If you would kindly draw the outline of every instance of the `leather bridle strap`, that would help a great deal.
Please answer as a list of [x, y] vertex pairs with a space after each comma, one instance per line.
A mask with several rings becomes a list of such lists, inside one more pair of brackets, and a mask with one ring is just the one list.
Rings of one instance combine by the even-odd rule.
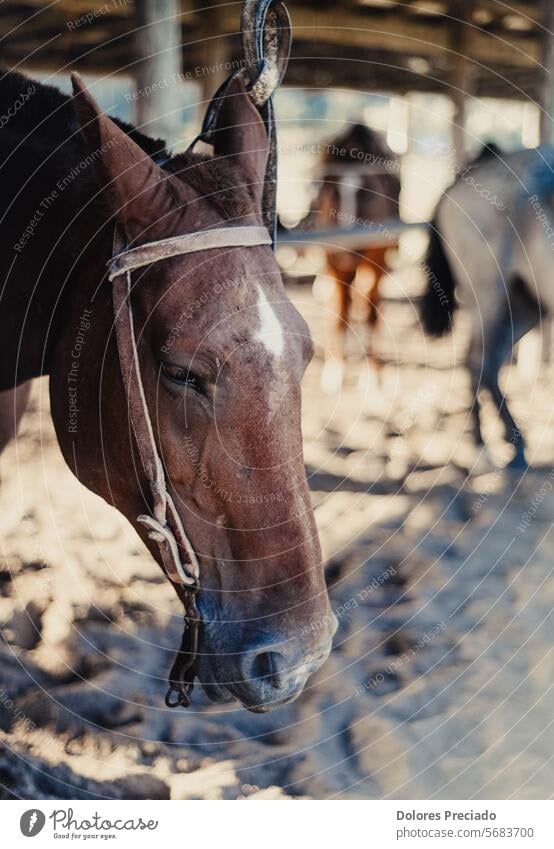
[[[152, 515], [139, 515], [136, 520], [148, 527], [148, 535], [158, 543], [166, 572], [174, 583], [190, 587], [198, 587], [199, 568], [194, 549], [187, 536], [172, 498], [167, 488], [164, 467], [158, 451], [141, 377], [131, 301], [131, 271], [173, 257], [195, 252], [218, 249], [229, 249], [270, 245], [272, 240], [264, 226], [250, 226], [220, 227], [178, 236], [119, 251], [110, 259], [108, 277], [111, 282], [118, 352], [130, 419], [144, 472], [150, 487], [152, 498]], [[118, 247], [122, 247], [123, 241], [117, 230]], [[179, 554], [184, 551], [185, 561]]]
[[108, 277], [112, 284], [115, 329], [121, 372], [132, 429], [144, 472], [149, 484], [152, 498], [152, 515], [140, 514], [136, 520], [148, 528], [148, 536], [157, 542], [165, 571], [172, 582], [181, 587], [181, 595], [185, 608], [185, 627], [181, 648], [170, 674], [170, 687], [165, 703], [171, 707], [190, 704], [199, 634], [200, 619], [195, 600], [200, 584], [199, 564], [193, 547], [185, 531], [178, 511], [167, 487], [165, 471], [157, 446], [142, 381], [132, 308], [132, 271], [172, 257], [200, 251], [271, 245], [271, 237], [264, 226], [227, 226], [192, 233], [145, 244], [131, 249], [124, 249], [124, 241], [117, 227], [114, 242], [115, 253], [109, 263]]
[[189, 253], [214, 249], [241, 247], [250, 247], [262, 245], [271, 245], [271, 238], [262, 226], [250, 225], [252, 226], [230, 226], [204, 230], [161, 240], [126, 250], [114, 256], [109, 264], [109, 277], [111, 281], [125, 272], [132, 271], [158, 261]]

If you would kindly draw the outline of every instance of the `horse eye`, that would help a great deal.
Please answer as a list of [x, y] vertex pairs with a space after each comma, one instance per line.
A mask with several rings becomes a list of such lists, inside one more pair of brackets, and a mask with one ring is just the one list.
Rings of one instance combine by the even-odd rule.
[[161, 362], [161, 368], [163, 375], [173, 382], [193, 389], [200, 393], [204, 392], [202, 382], [190, 369], [181, 367], [167, 362]]

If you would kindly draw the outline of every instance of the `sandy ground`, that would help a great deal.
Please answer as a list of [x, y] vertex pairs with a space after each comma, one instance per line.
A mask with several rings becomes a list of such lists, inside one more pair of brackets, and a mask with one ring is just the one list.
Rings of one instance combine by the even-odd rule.
[[[180, 636], [180, 610], [173, 593], [125, 520], [77, 483], [63, 464], [47, 412], [47, 384], [39, 382], [18, 439], [1, 457], [0, 530], [0, 618], [5, 642], [0, 645], [0, 796], [31, 798], [546, 798], [554, 789], [554, 753], [552, 525], [554, 507], [551, 486], [554, 457], [550, 369], [544, 365], [532, 380], [514, 369], [505, 374], [515, 413], [529, 437], [533, 470], [522, 478], [500, 471], [467, 475], [477, 458], [469, 436], [467, 383], [462, 369], [450, 367], [464, 348], [463, 328], [454, 339], [428, 345], [416, 329], [414, 312], [406, 303], [386, 302], [382, 327], [374, 346], [384, 358], [378, 386], [371, 384], [361, 357], [364, 327], [355, 325], [350, 340], [351, 360], [340, 396], [320, 396], [325, 307], [317, 304], [306, 287], [294, 295], [314, 329], [319, 351], [306, 377], [304, 412], [307, 466], [326, 558], [331, 597], [340, 624], [331, 658], [296, 703], [260, 717], [237, 708], [212, 706], [197, 692], [192, 709], [182, 713], [164, 709], [165, 677]], [[487, 408], [486, 430], [495, 462], [506, 460], [495, 415]], [[402, 274], [387, 284], [392, 295], [402, 290]]]

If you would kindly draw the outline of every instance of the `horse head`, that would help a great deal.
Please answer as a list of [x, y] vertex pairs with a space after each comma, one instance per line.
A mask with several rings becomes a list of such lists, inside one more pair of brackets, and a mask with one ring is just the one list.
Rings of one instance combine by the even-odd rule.
[[[287, 296], [271, 247], [261, 245], [242, 249], [217, 249], [170, 258], [133, 272], [132, 296], [137, 351], [146, 402], [169, 491], [199, 560], [201, 587], [198, 602], [202, 623], [197, 674], [208, 695], [215, 701], [238, 700], [251, 711], [264, 711], [294, 698], [328, 655], [336, 621], [329, 607], [318, 539], [303, 462], [300, 382], [313, 350], [309, 329]], [[98, 107], [88, 92], [77, 83], [76, 112], [107, 220], [114, 221], [130, 246], [219, 226], [262, 224], [262, 193], [268, 150], [267, 130], [239, 79], [220, 110], [213, 157], [177, 156], [162, 169]], [[62, 449], [79, 478], [125, 514], [156, 558], [159, 551], [135, 517], [148, 509], [149, 494], [131, 431], [114, 334], [108, 280], [103, 280], [92, 311], [91, 326], [78, 377], [79, 406], [88, 426], [69, 436], [56, 420], [66, 416], [53, 380], [52, 407]], [[72, 354], [70, 338], [59, 347], [57, 372], [65, 373]]]

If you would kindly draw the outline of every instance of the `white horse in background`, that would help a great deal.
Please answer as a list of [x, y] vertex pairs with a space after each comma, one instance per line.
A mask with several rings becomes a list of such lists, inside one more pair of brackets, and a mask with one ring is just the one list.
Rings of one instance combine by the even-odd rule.
[[496, 149], [489, 150], [461, 173], [440, 199], [432, 224], [426, 264], [427, 288], [421, 307], [421, 318], [425, 331], [438, 337], [449, 331], [452, 325], [452, 316], [459, 300], [470, 314], [470, 343], [467, 355], [467, 364], [471, 377], [475, 439], [478, 446], [483, 446], [478, 397], [482, 389], [488, 391], [498, 410], [505, 428], [506, 438], [515, 448], [510, 467], [526, 468], [525, 441], [508, 408], [499, 384], [499, 369], [511, 356], [513, 347], [527, 332], [541, 323], [554, 308], [554, 146], [541, 146], [535, 149], [503, 155]]

